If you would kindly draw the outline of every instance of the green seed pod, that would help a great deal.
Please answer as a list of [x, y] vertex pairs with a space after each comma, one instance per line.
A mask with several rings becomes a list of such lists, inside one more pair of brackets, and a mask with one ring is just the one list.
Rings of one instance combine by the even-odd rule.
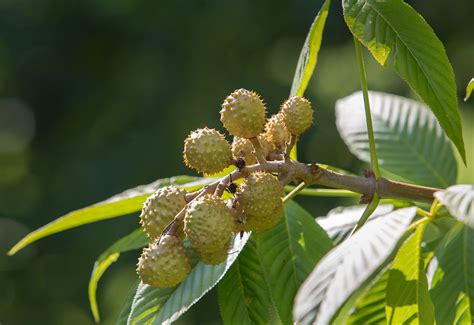
[[162, 288], [166, 288], [173, 287], [184, 280], [191, 270], [191, 265], [186, 251], [183, 245], [182, 240], [175, 236], [166, 235], [152, 243], [148, 247], [144, 248], [138, 262], [137, 272], [143, 283], [147, 284], [153, 287]]
[[187, 192], [183, 189], [182, 189], [172, 185], [165, 187], [159, 189], [146, 200], [143, 206], [140, 218], [140, 222], [148, 236], [152, 239], [158, 238], [163, 230], [186, 205], [186, 201], [185, 197]]
[[283, 208], [282, 195], [283, 197], [283, 187], [275, 176], [265, 172], [257, 172], [250, 175], [241, 186], [237, 194], [237, 198], [243, 212], [247, 219], [244, 228], [246, 231], [253, 230], [262, 230], [267, 229], [277, 223], [282, 214]]
[[263, 136], [267, 141], [273, 145], [275, 149], [282, 150], [285, 148], [286, 143], [288, 143], [290, 139], [290, 134], [285, 125], [284, 121], [283, 114], [279, 113], [274, 115], [269, 119], [265, 125], [265, 132]]
[[230, 165], [232, 161], [232, 156], [231, 145], [229, 144], [221, 133], [214, 129], [210, 129], [206, 127], [206, 128], [196, 130], [190, 133], [184, 143], [184, 150], [183, 155], [184, 161], [187, 166], [195, 169], [199, 172], [210, 174], [218, 173]]
[[198, 254], [213, 253], [221, 250], [227, 246], [233, 235], [234, 225], [234, 217], [232, 212], [221, 197], [210, 194], [197, 198], [190, 203], [187, 208], [184, 220], [184, 231], [192, 247]]
[[[234, 159], [240, 158], [244, 159], [247, 165], [251, 165], [257, 163], [254, 153], [254, 148], [250, 140], [244, 138], [238, 137], [234, 137], [232, 145], [232, 152]], [[268, 156], [273, 149], [272, 145], [263, 137], [259, 135], [258, 139], [260, 143], [264, 157]]]
[[281, 112], [283, 115], [283, 120], [285, 124], [287, 129], [291, 134], [295, 135], [299, 135], [301, 134], [310, 127], [313, 121], [313, 110], [310, 103], [306, 98], [295, 96], [290, 98], [284, 102], [281, 108]]
[[238, 89], [229, 95], [224, 101], [220, 112], [221, 116], [221, 122], [231, 135], [249, 139], [256, 137], [262, 132], [265, 122], [266, 107], [257, 93], [242, 89]]

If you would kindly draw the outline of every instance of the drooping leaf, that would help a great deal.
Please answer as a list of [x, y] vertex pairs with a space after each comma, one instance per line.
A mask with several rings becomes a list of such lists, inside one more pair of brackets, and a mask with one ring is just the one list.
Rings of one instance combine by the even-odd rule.
[[95, 263], [89, 282], [88, 289], [89, 300], [92, 313], [96, 322], [100, 322], [99, 311], [97, 301], [96, 292], [98, 283], [103, 274], [108, 268], [113, 263], [120, 257], [120, 253], [135, 249], [137, 249], [147, 245], [149, 240], [141, 228], [140, 228], [119, 240], [112, 245], [103, 253], [99, 257]]
[[453, 228], [447, 236], [450, 238], [444, 242], [444, 246], [437, 253], [437, 258], [438, 264], [432, 282], [432, 287], [430, 291], [435, 310], [435, 315], [437, 324], [471, 324], [474, 320], [474, 229], [467, 226]]
[[402, 324], [406, 323], [415, 324], [434, 324], [434, 310], [428, 290], [428, 286], [425, 271], [424, 262], [422, 256], [422, 240], [426, 228], [426, 224], [419, 225], [413, 236], [408, 239], [402, 246], [396, 255], [393, 266], [390, 270], [387, 288], [386, 306], [387, 320], [387, 324]]
[[455, 185], [441, 191], [435, 192], [434, 196], [445, 206], [453, 217], [462, 222], [473, 228], [474, 228], [474, 185], [469, 185], [462, 184], [458, 185]]
[[272, 300], [270, 293], [270, 289], [265, 279], [262, 266], [257, 253], [257, 249], [255, 240], [252, 236], [239, 256], [219, 284], [218, 289], [219, 306], [224, 324], [276, 324], [280, 323], [275, 305]]
[[413, 8], [401, 0], [342, 0], [345, 21], [351, 31], [370, 51], [376, 60], [382, 65], [392, 67], [422, 99], [431, 109], [449, 138], [453, 141], [465, 163], [466, 161], [460, 114], [458, 109], [456, 85], [453, 70], [442, 43], [421, 15], [416, 12]]
[[300, 54], [291, 88], [290, 96], [303, 96], [316, 66], [326, 20], [331, 2], [330, 0], [326, 0], [317, 15], [312, 24]]
[[332, 243], [323, 229], [316, 223], [311, 215], [293, 201], [288, 201], [285, 206], [285, 214], [279, 224], [273, 228], [255, 236], [257, 244], [257, 252], [263, 268], [266, 280], [270, 288], [272, 298], [277, 308], [279, 316], [283, 324], [292, 324], [292, 317], [291, 312], [295, 295], [298, 289], [317, 263], [332, 247]]
[[[400, 180], [410, 181], [422, 185], [440, 187], [446, 187], [455, 183], [457, 175], [457, 166], [453, 150], [449, 141], [433, 115], [425, 105], [417, 101], [394, 95], [370, 91], [369, 96], [377, 151], [380, 167], [385, 171], [397, 176]], [[338, 100], [336, 104], [336, 122], [339, 133], [351, 152], [363, 161], [370, 162], [370, 155], [362, 92], [357, 92], [349, 96]]]
[[321, 260], [300, 288], [296, 297], [293, 313], [295, 322], [302, 323], [328, 324], [337, 314], [354, 292], [369, 282], [374, 274], [378, 274], [390, 257], [416, 213], [416, 207], [411, 207], [393, 211], [366, 224], [351, 237], [336, 247]]
[[56, 233], [83, 225], [132, 213], [140, 210], [145, 199], [160, 187], [166, 186], [172, 184], [181, 185], [189, 190], [194, 190], [200, 188], [215, 179], [209, 178], [200, 179], [196, 177], [186, 176], [179, 176], [171, 178], [158, 180], [150, 184], [136, 187], [123, 192], [103, 201], [81, 209], [73, 211], [51, 222], [28, 234], [9, 250], [8, 255], [12, 255], [28, 245], [40, 239]]
[[164, 289], [153, 288], [142, 283], [138, 287], [132, 305], [128, 320], [128, 324], [170, 324], [177, 319], [219, 282], [235, 260], [247, 241], [249, 236], [245, 233], [241, 240], [238, 235], [231, 248], [226, 262], [219, 265], [208, 265], [198, 262], [193, 268], [191, 272], [185, 280], [174, 288]]
[[[327, 233], [333, 242], [334, 246], [343, 241], [350, 233], [360, 218], [366, 207], [366, 205], [358, 205], [360, 206], [338, 207], [329, 211], [326, 216], [317, 218], [318, 223]], [[370, 222], [378, 217], [386, 214], [394, 209], [393, 205], [389, 204], [380, 204], [368, 220]]]
[[466, 87], [466, 93], [464, 99], [464, 101], [466, 101], [470, 98], [471, 94], [474, 89], [474, 78], [472, 78], [469, 82]]

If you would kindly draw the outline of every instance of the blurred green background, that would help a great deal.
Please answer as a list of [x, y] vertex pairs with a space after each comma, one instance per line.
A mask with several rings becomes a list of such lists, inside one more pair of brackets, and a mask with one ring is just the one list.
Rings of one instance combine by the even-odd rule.
[[[42, 0], [0, 0], [0, 321], [1, 325], [20, 324], [93, 324], [87, 298], [87, 285], [95, 258], [113, 241], [138, 227], [137, 214], [85, 226], [52, 236], [38, 242], [10, 258], [5, 257], [6, 251], [25, 234], [69, 211], [97, 202], [125, 189], [177, 174], [194, 174], [181, 163], [182, 142], [190, 130], [205, 126], [221, 128], [217, 114], [223, 98], [233, 90], [242, 87], [256, 90], [263, 95], [272, 114], [288, 95], [297, 60], [308, 29], [323, 1], [224, 1], [210, 0], [190, 1], [90, 0], [74, 1]], [[359, 173], [364, 165], [351, 155], [337, 134], [334, 123], [334, 104], [336, 99], [358, 90], [359, 84], [352, 40], [342, 20], [340, 2], [334, 0], [327, 24], [317, 69], [306, 93], [317, 109], [317, 123], [304, 137], [299, 147], [301, 160], [326, 163]], [[458, 0], [448, 9], [444, 0], [408, 2], [423, 14], [445, 44], [456, 74], [460, 99], [464, 96], [465, 85], [474, 74], [473, 0]], [[100, 308], [104, 324], [114, 324], [124, 298], [136, 278], [134, 270], [138, 252], [125, 254], [106, 274], [98, 289]], [[378, 66], [367, 56], [369, 88], [414, 97], [412, 92], [395, 74]], [[180, 320], [181, 324], [220, 324], [215, 293], [211, 292]], [[467, 103], [460, 103], [465, 125], [464, 133], [470, 166], [474, 165], [474, 99]], [[297, 199], [316, 216], [348, 201], [324, 198]], [[460, 169], [460, 181], [474, 183], [474, 173], [472, 167]]]

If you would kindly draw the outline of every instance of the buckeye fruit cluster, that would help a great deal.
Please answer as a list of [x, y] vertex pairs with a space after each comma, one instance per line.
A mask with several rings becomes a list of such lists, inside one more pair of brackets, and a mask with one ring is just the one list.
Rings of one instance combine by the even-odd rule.
[[[233, 92], [224, 100], [220, 114], [220, 121], [233, 138], [232, 144], [228, 142], [223, 134], [217, 130], [205, 127], [191, 132], [184, 142], [183, 158], [186, 165], [200, 173], [211, 175], [221, 172], [232, 165], [236, 166], [240, 180], [233, 179], [228, 175], [198, 191], [190, 193], [183, 189], [173, 185], [159, 189], [145, 201], [140, 217], [140, 222], [151, 242], [143, 251], [139, 259], [137, 271], [142, 281], [150, 286], [162, 288], [173, 287], [185, 279], [191, 269], [190, 255], [197, 255], [202, 263], [217, 265], [225, 261], [234, 237], [237, 233], [255, 231], [260, 232], [274, 227], [279, 221], [284, 213], [283, 201], [284, 187], [290, 180], [287, 176], [268, 172], [263, 168], [251, 168], [262, 166], [269, 161], [284, 161], [289, 159], [290, 151], [299, 136], [310, 127], [313, 121], [313, 110], [309, 101], [302, 97], [291, 97], [282, 104], [279, 112], [267, 119], [265, 105], [259, 95], [249, 90], [239, 89]], [[232, 195], [223, 195], [226, 187]]]

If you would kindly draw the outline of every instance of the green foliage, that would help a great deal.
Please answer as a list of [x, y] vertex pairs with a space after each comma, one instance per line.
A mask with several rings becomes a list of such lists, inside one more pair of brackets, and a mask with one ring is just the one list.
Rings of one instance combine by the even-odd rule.
[[472, 78], [469, 82], [466, 87], [466, 93], [464, 99], [464, 101], [466, 101], [470, 98], [471, 94], [474, 89], [474, 78]]
[[430, 298], [425, 271], [424, 262], [422, 258], [422, 241], [426, 227], [426, 223], [418, 226], [413, 236], [406, 241], [397, 253], [393, 266], [390, 270], [388, 282], [386, 290], [387, 292], [386, 300], [387, 324], [401, 324], [405, 323], [418, 324], [434, 324], [434, 312], [433, 305]]
[[446, 235], [444, 242], [439, 248], [436, 254], [438, 265], [434, 274], [430, 291], [435, 310], [436, 323], [441, 324], [471, 324], [474, 319], [474, 229], [460, 223], [455, 227]]
[[325, 25], [331, 2], [331, 0], [326, 0], [313, 22], [305, 40], [297, 65], [291, 89], [290, 96], [303, 96], [310, 80], [317, 63], [318, 54], [321, 46], [322, 38]]
[[89, 282], [89, 287], [88, 291], [90, 304], [93, 315], [96, 322], [100, 322], [99, 312], [96, 295], [97, 286], [100, 279], [109, 266], [119, 259], [120, 253], [140, 248], [147, 245], [149, 241], [142, 228], [140, 228], [119, 240], [109, 247], [106, 251], [102, 253], [94, 264], [93, 270]]
[[[474, 319], [474, 185], [456, 185], [436, 192], [434, 201], [429, 212], [416, 207], [412, 203], [392, 200], [390, 204], [379, 204], [379, 183], [373, 183], [373, 190], [348, 191], [336, 184], [334, 189], [305, 189], [291, 193], [318, 196], [363, 196], [363, 202], [372, 202], [368, 205], [336, 208], [317, 220], [294, 201], [286, 202], [284, 215], [275, 227], [260, 233], [241, 233], [236, 235], [225, 262], [218, 265], [203, 264], [185, 240], [186, 249], [190, 252], [193, 267], [188, 277], [174, 288], [158, 289], [140, 282], [133, 287], [117, 320], [117, 324], [171, 324], [217, 285], [220, 313], [225, 324], [291, 324], [295, 323], [340, 324], [412, 324], [470, 324]], [[442, 44], [426, 22], [412, 7], [400, 0], [342, 0], [344, 17], [350, 30], [382, 66], [389, 66], [404, 79], [428, 106], [406, 98], [378, 92], [368, 92], [360, 45], [356, 40], [359, 65], [365, 97], [365, 108], [362, 93], [357, 92], [336, 102], [336, 120], [338, 131], [351, 152], [361, 160], [382, 168], [385, 176], [418, 184], [410, 190], [429, 191], [428, 200], [436, 189], [426, 189], [417, 185], [446, 188], [456, 182], [457, 166], [450, 139], [466, 161], [453, 72]], [[9, 251], [9, 256], [41, 238], [82, 225], [139, 211], [146, 198], [160, 187], [175, 184], [192, 191], [199, 189], [220, 177], [226, 178], [232, 170], [245, 175], [245, 171], [232, 167], [213, 177], [178, 176], [131, 189], [96, 204], [70, 213], [30, 233]], [[304, 95], [316, 65], [331, 1], [326, 0], [314, 20], [301, 51], [291, 89], [291, 95]], [[114, 243], [95, 262], [89, 284], [89, 299], [94, 319], [100, 321], [96, 293], [99, 280], [110, 265], [118, 259], [121, 253], [146, 246], [149, 240], [142, 230], [138, 229]], [[467, 85], [465, 101], [469, 98], [474, 86], [474, 79]], [[221, 195], [227, 183], [222, 180], [214, 193]], [[358, 177], [343, 175], [352, 183]], [[177, 228], [181, 224], [172, 224], [168, 229]], [[310, 185], [302, 182], [296, 189]], [[233, 198], [231, 194], [224, 194], [225, 199]], [[174, 222], [181, 222], [179, 213]], [[286, 156], [280, 159], [286, 164]]]
[[278, 317], [277, 308], [271, 297], [270, 288], [265, 279], [263, 267], [257, 252], [257, 243], [252, 236], [236, 261], [219, 284], [218, 288], [219, 306], [224, 324], [277, 324], [281, 322]]
[[273, 228], [260, 234], [256, 234], [257, 249], [271, 293], [281, 320], [285, 324], [292, 323], [292, 308], [295, 295], [298, 289], [317, 263], [329, 250], [332, 246], [331, 242], [324, 230], [318, 226], [307, 212], [294, 202], [290, 201], [285, 205], [286, 214], [279, 224]]
[[394, 211], [367, 224], [351, 237], [339, 245], [323, 258], [301, 287], [296, 298], [294, 312], [295, 321], [305, 323], [329, 323], [352, 295], [356, 291], [373, 275], [383, 267], [397, 245], [416, 213], [416, 208], [405, 208]]
[[350, 30], [370, 51], [376, 60], [383, 66], [391, 66], [429, 106], [438, 119], [440, 124], [456, 146], [464, 161], [466, 160], [460, 115], [458, 109], [456, 87], [453, 70], [445, 51], [444, 46], [427, 23], [412, 7], [400, 0], [388, 0], [384, 1], [372, 0], [343, 0], [344, 18]]
[[452, 216], [458, 220], [466, 224], [472, 228], [474, 228], [474, 185], [469, 185], [461, 184], [452, 186], [444, 190], [436, 192], [435, 196], [449, 211]]
[[[455, 183], [457, 175], [457, 166], [453, 151], [450, 143], [437, 122], [435, 117], [425, 105], [416, 101], [398, 96], [371, 91], [369, 95], [371, 106], [377, 153], [379, 159], [380, 167], [394, 177], [426, 186], [446, 187]], [[357, 92], [336, 102], [336, 124], [342, 138], [353, 154], [363, 161], [370, 162], [369, 147], [364, 112], [362, 93]]]
[[77, 210], [71, 212], [49, 223], [25, 236], [22, 240], [9, 250], [8, 255], [13, 255], [26, 246], [40, 239], [59, 232], [87, 224], [120, 216], [125, 215], [141, 210], [143, 202], [155, 191], [160, 187], [173, 184], [180, 185], [188, 184], [185, 187], [190, 190], [198, 189], [208, 183], [209, 179], [198, 180], [198, 178], [189, 176], [177, 176], [169, 179], [161, 179], [149, 184], [136, 187], [125, 191], [93, 205]]
[[226, 262], [218, 265], [208, 265], [198, 262], [193, 268], [186, 280], [174, 288], [162, 289], [153, 288], [143, 283], [139, 284], [132, 302], [130, 313], [128, 319], [128, 323], [133, 324], [145, 324], [149, 323], [160, 324], [169, 324], [177, 319], [219, 282], [227, 271], [237, 258], [248, 239], [248, 235], [244, 235], [242, 239], [236, 238], [234, 244], [231, 248]]

